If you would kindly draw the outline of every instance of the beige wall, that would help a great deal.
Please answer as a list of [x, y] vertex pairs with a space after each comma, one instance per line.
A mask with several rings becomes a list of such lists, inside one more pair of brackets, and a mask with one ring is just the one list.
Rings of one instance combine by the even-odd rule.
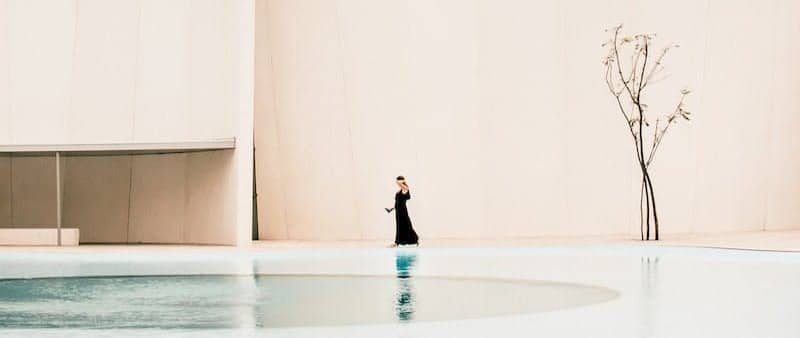
[[[81, 227], [81, 242], [138, 242], [248, 244], [250, 235], [252, 186], [253, 52], [254, 0], [217, 1], [209, 0], [0, 0], [0, 145], [39, 143], [177, 142], [197, 139], [236, 138], [236, 150], [176, 155], [73, 157], [64, 160], [64, 225]], [[55, 222], [54, 161], [50, 158], [24, 157], [0, 157], [0, 225], [52, 226]]]
[[28, 157], [10, 158], [11, 196], [10, 202], [12, 213], [12, 224], [21, 226], [40, 227], [49, 227], [56, 223], [56, 194], [55, 175], [56, 167], [54, 158]]
[[[120, 243], [128, 241], [129, 220], [131, 180], [131, 156], [94, 156], [92, 157], [66, 157], [63, 169], [63, 180], [62, 224], [68, 227], [79, 227], [81, 236], [80, 241], [85, 243], [108, 242]], [[49, 186], [55, 186], [53, 171], [52, 170], [39, 179]], [[14, 183], [17, 190], [27, 190], [27, 186]], [[52, 210], [56, 204], [49, 203], [41, 206]], [[36, 200], [28, 203], [41, 205], [43, 200]], [[51, 217], [50, 227], [54, 224]]]
[[[63, 159], [63, 227], [79, 227], [82, 243], [172, 243], [237, 244], [235, 214], [236, 206], [234, 150], [177, 154], [67, 157]], [[55, 165], [53, 157], [2, 157], [0, 161], [0, 177], [11, 179], [0, 179], [0, 193], [3, 198], [0, 204], [0, 227], [52, 227], [56, 224]], [[9, 210], [13, 205], [13, 222]]]
[[791, 173], [800, 171], [800, 138], [795, 131], [800, 121], [800, 23], [796, 19], [800, 4], [791, 0], [750, 1], [684, 0], [666, 2], [616, 1], [462, 1], [258, 0], [256, 12], [256, 135], [261, 237], [302, 239], [391, 238], [394, 220], [381, 209], [392, 204], [393, 176], [405, 174], [412, 185], [411, 216], [422, 238], [638, 234], [638, 179], [625, 127], [602, 80], [603, 29], [624, 21], [627, 32], [658, 32], [660, 43], [680, 42], [666, 64], [670, 76], [647, 92], [652, 108], [668, 111], [684, 85], [695, 89], [688, 102], [696, 120], [671, 130], [653, 167], [664, 233], [800, 228], [800, 178]]
[[247, 21], [240, 11], [249, 1], [181, 0], [0, 0], [0, 132], [0, 144], [122, 142], [232, 137], [240, 131], [234, 125], [237, 94], [234, 84], [238, 67], [243, 61], [237, 40], [253, 33], [240, 30], [242, 21]]
[[5, 155], [0, 155], [0, 226], [12, 224], [12, 204], [11, 202], [12, 189], [11, 181], [12, 183], [11, 161], [9, 156]]

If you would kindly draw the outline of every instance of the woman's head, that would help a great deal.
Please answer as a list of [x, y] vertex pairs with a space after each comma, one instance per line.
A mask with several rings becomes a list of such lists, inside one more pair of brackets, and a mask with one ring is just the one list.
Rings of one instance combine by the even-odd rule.
[[397, 184], [402, 187], [403, 186], [406, 184], [404, 176], [397, 176], [396, 181]]

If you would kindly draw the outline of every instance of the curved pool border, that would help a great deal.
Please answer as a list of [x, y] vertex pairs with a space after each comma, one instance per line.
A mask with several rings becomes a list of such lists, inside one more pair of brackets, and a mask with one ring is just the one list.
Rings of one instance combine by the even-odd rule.
[[[248, 330], [242, 329], [214, 331], [206, 336], [246, 337], [250, 336], [311, 337], [322, 335], [333, 337], [403, 336], [438, 337], [457, 334], [466, 337], [485, 337], [503, 327], [516, 327], [539, 331], [564, 333], [555, 336], [640, 337], [644, 334], [619, 325], [639, 315], [636, 307], [643, 297], [639, 292], [643, 280], [649, 278], [651, 263], [685, 261], [710, 263], [714, 266], [734, 266], [740, 264], [751, 266], [785, 266], [794, 269], [800, 267], [800, 252], [786, 251], [769, 251], [656, 245], [619, 245], [588, 245], [572, 246], [477, 248], [327, 249], [291, 249], [248, 251], [193, 248], [187, 251], [163, 250], [124, 252], [25, 253], [18, 252], [1, 255], [0, 264], [13, 263], [11, 269], [0, 270], [0, 278], [15, 276], [23, 278], [50, 276], [95, 276], [108, 275], [107, 268], [114, 270], [113, 275], [151, 275], [159, 273], [168, 275], [217, 274], [251, 275], [256, 274], [316, 274], [391, 275], [395, 273], [394, 258], [398, 253], [417, 253], [422, 263], [417, 269], [416, 276], [512, 279], [526, 281], [549, 281], [601, 287], [618, 291], [621, 295], [612, 301], [544, 313], [518, 314], [497, 317], [399, 324], [382, 324], [351, 326], [311, 327]], [[115, 332], [115, 336], [142, 336], [140, 331]], [[84, 336], [81, 332], [59, 332], [58, 336]], [[76, 267], [65, 262], [92, 262], [82, 267]], [[20, 331], [20, 335], [45, 336], [37, 332]], [[189, 262], [204, 261], [202, 271]], [[165, 336], [181, 336], [188, 333], [175, 331]], [[748, 333], [746, 326], [731, 335]], [[573, 328], [570, 324], [587, 320], [584, 324]], [[788, 329], [787, 335], [773, 334], [774, 338], [796, 333]], [[205, 333], [191, 332], [202, 337]], [[503, 336], [516, 336], [511, 332]]]

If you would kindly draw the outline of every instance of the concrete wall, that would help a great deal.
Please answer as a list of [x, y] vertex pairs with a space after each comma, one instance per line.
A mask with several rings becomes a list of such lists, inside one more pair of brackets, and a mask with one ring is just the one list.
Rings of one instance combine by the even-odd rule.
[[228, 137], [236, 133], [233, 123], [235, 93], [233, 83], [238, 59], [235, 51], [237, 34], [237, 2], [205, 0], [194, 1], [112, 0], [53, 1], [49, 0], [1, 0], [0, 6], [0, 113], [0, 144], [123, 142]]
[[[252, 176], [253, 46], [254, 1], [180, 0], [0, 0], [0, 144], [58, 143], [162, 142], [235, 137], [238, 145], [234, 151], [157, 156], [78, 157], [65, 159], [64, 225], [78, 224], [83, 242], [145, 242], [243, 244], [250, 242]], [[53, 159], [30, 157], [0, 157], [0, 225], [52, 226], [55, 222], [53, 171]]]
[[685, 0], [662, 2], [623, 0], [599, 2], [575, 0], [521, 1], [438, 0], [434, 1], [258, 0], [256, 14], [256, 134], [261, 238], [305, 239], [392, 238], [393, 219], [381, 209], [392, 204], [394, 175], [406, 175], [412, 187], [411, 216], [422, 238], [628, 234], [638, 238], [638, 178], [627, 130], [603, 82], [600, 45], [607, 37], [603, 29], [624, 21], [627, 33], [658, 32], [658, 43], [678, 42], [682, 45], [667, 58], [668, 77], [652, 87], [646, 98], [655, 111], [669, 111], [683, 85], [695, 90], [687, 103], [696, 120], [672, 128], [652, 168], [664, 234], [675, 233], [800, 228], [800, 176], [800, 138], [795, 131], [800, 123], [800, 24], [796, 19], [800, 4], [790, 0], [751, 1]]
[[[67, 157], [62, 160], [63, 180], [63, 226], [80, 228], [82, 243], [170, 243], [237, 244], [235, 228], [236, 204], [234, 150], [176, 154], [121, 156], [91, 156]], [[53, 227], [56, 223], [55, 161], [53, 157], [2, 157], [0, 163], [0, 193], [7, 191], [0, 204], [0, 227]]]
[[11, 202], [12, 188], [12, 183], [11, 161], [9, 156], [5, 155], [0, 155], [0, 226], [5, 225], [12, 224], [12, 210], [13, 206]]

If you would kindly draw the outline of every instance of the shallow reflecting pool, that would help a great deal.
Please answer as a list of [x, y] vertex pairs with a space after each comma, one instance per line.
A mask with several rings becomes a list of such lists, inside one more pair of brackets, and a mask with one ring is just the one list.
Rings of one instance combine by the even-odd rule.
[[522, 337], [663, 338], [748, 337], [800, 338], [800, 253], [643, 246], [637, 245], [522, 248], [291, 249], [256, 252], [196, 248], [177, 250], [143, 248], [134, 253], [122, 248], [103, 252], [7, 253], [0, 256], [0, 337], [75, 338], [95, 337], [166, 338], [272, 337], [277, 338], [361, 338]]
[[173, 329], [200, 328], [275, 327], [341, 325], [458, 319], [552, 310], [606, 301], [616, 297], [617, 293], [608, 289], [581, 285], [492, 279], [412, 277], [399, 258], [397, 276], [306, 275], [95, 277], [0, 280], [0, 328], [162, 328]]

